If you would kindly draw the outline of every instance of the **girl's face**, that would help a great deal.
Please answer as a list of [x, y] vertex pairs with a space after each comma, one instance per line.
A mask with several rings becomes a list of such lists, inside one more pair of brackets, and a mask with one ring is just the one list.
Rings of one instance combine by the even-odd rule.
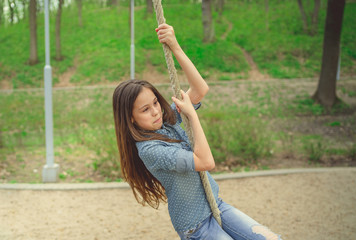
[[143, 87], [136, 99], [133, 106], [132, 117], [131, 121], [136, 123], [141, 129], [146, 130], [159, 130], [162, 126], [162, 112], [160, 104], [157, 98], [153, 92], [149, 88]]

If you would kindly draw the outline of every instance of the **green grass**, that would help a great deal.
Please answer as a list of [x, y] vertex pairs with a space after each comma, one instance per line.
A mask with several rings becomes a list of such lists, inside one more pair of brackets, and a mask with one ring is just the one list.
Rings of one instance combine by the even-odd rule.
[[[227, 74], [234, 73], [236, 78], [246, 78], [249, 67], [241, 51], [241, 47], [250, 53], [261, 72], [275, 78], [295, 78], [316, 77], [320, 72], [325, 13], [326, 9], [326, 0], [322, 0], [322, 8], [320, 9], [318, 30], [316, 36], [309, 36], [302, 31], [302, 21], [295, 1], [269, 1], [268, 29], [266, 25], [266, 14], [261, 5], [264, 1], [234, 1], [226, 3], [223, 18], [219, 20], [218, 15], [213, 13], [216, 36], [215, 42], [207, 44], [202, 42], [203, 34], [201, 19], [201, 5], [197, 3], [182, 3], [178, 1], [163, 2], [164, 11], [167, 22], [175, 27], [177, 38], [188, 55], [206, 78], [212, 77], [215, 71], [221, 74], [220, 80], [230, 80]], [[130, 34], [128, 21], [129, 13], [127, 6], [128, 2], [122, 2], [118, 8], [103, 8], [92, 2], [85, 2], [83, 10], [83, 27], [78, 27], [76, 4], [71, 5], [63, 10], [61, 36], [64, 61], [54, 61], [55, 50], [54, 37], [55, 13], [51, 14], [50, 24], [51, 40], [51, 64], [53, 68], [53, 82], [58, 83], [60, 75], [72, 69], [73, 73], [70, 81], [78, 85], [99, 84], [114, 82], [128, 77], [130, 60]], [[38, 13], [38, 52], [40, 63], [34, 66], [28, 66], [29, 46], [28, 20], [24, 19], [17, 24], [0, 27], [0, 79], [6, 79], [14, 88], [33, 87], [43, 87], [44, 49], [44, 24], [43, 15]], [[161, 46], [158, 42], [154, 29], [157, 24], [154, 15], [148, 15], [142, 2], [142, 7], [135, 10], [135, 27], [136, 71], [138, 75], [145, 71], [147, 61], [160, 72], [167, 73]], [[353, 23], [355, 19], [356, 3], [347, 3], [345, 9], [341, 49], [341, 73], [346, 74], [355, 74], [356, 47], [353, 43], [356, 33]], [[221, 37], [228, 29], [228, 21], [234, 26], [225, 41]], [[312, 5], [305, 2], [305, 6], [311, 9]]]
[[[351, 159], [355, 159], [355, 144], [343, 143], [351, 140], [344, 136], [345, 140], [336, 139], [330, 140], [319, 134], [311, 134], [294, 131], [273, 122], [293, 121], [296, 117], [306, 122], [303, 116], [323, 117], [317, 111], [313, 113], [314, 105], [303, 102], [305, 109], [300, 109], [300, 101], [305, 97], [304, 93], [305, 89], [295, 89], [294, 97], [290, 96], [287, 84], [289, 80], [285, 80], [281, 82], [253, 84], [249, 82], [244, 83], [232, 82], [222, 83], [211, 86], [211, 90], [198, 113], [217, 164], [223, 164], [227, 161], [234, 166], [233, 169], [250, 169], [257, 165], [260, 169], [269, 168], [268, 164], [263, 167], [259, 165], [261, 160], [267, 160], [285, 152], [295, 155], [301, 155], [313, 164], [318, 164], [323, 157], [336, 155]], [[115, 181], [121, 177], [119, 160], [113, 123], [111, 100], [113, 89], [109, 88], [59, 90], [53, 91], [54, 135], [55, 159], [60, 162], [62, 169], [60, 175], [61, 181], [75, 181], [84, 182], [89, 179], [83, 173], [90, 172], [95, 175], [104, 176], [105, 181]], [[1, 116], [7, 116], [0, 118], [1, 133], [0, 138], [0, 167], [11, 163], [12, 168], [6, 170], [13, 176], [23, 171], [31, 171], [42, 168], [39, 159], [45, 159], [44, 101], [42, 91], [19, 91], [0, 94], [1, 104], [0, 108]], [[345, 119], [328, 118], [323, 127], [330, 129], [336, 129], [355, 125], [355, 121], [345, 115]], [[167, 98], [172, 94], [169, 86], [158, 87], [162, 94]], [[39, 181], [40, 174], [36, 171], [26, 178], [30, 182]], [[353, 89], [355, 85], [344, 83], [339, 88]], [[282, 84], [285, 90], [279, 91]]]
[[271, 133], [266, 130], [266, 125], [259, 119], [243, 114], [243, 111], [235, 110], [216, 111], [213, 113], [203, 111], [200, 115], [203, 127], [214, 156], [217, 162], [223, 162], [232, 157], [237, 158], [236, 163], [244, 165], [248, 163], [256, 163], [258, 159], [264, 158], [269, 156], [273, 145], [269, 137]]

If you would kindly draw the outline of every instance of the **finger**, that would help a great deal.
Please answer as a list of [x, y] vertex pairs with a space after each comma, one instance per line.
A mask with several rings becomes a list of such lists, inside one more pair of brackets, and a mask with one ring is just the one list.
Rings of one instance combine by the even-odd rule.
[[159, 40], [161, 40], [165, 38], [171, 38], [169, 35], [165, 34], [163, 35], [159, 35], [157, 36]]
[[170, 31], [160, 30], [157, 32], [157, 36], [160, 37], [172, 37], [174, 36], [173, 32]]
[[185, 94], [185, 90], [184, 92], [181, 88], [180, 93], [181, 91], [182, 100], [184, 100], [185, 96], [186, 92]]
[[156, 28], [156, 32], [157, 32], [164, 29], [168, 29], [170, 26], [167, 24], [161, 24]]
[[176, 97], [172, 97], [173, 102], [177, 105], [176, 106], [181, 104], [183, 102], [181, 101], [177, 98]]
[[158, 27], [159, 28], [167, 28], [171, 26], [166, 23], [161, 23], [163, 24], [159, 24]]
[[160, 44], [161, 43], [164, 43], [169, 45], [170, 41], [168, 38], [162, 38], [164, 39], [159, 39]]

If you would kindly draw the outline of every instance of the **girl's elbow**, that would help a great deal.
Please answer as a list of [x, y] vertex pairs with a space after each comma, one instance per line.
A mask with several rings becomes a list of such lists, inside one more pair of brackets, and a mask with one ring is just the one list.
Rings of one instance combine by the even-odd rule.
[[208, 93], [209, 89], [209, 87], [206, 83], [205, 86], [203, 90], [202, 91], [202, 95], [204, 96]]
[[202, 87], [201, 86], [201, 90], [200, 88], [197, 96], [197, 102], [199, 102], [204, 98], [207, 93], [208, 93], [209, 89], [208, 85], [206, 85]]
[[194, 158], [195, 166], [195, 170], [200, 172], [201, 171], [209, 171], [215, 168], [215, 163], [213, 158], [207, 161], [203, 161], [198, 157], [195, 154]]
[[209, 161], [206, 162], [204, 167], [204, 171], [209, 171], [214, 169], [215, 167], [215, 162], [213, 157], [211, 156], [209, 160]]
[[215, 164], [214, 159], [212, 162], [207, 165], [206, 170], [207, 171], [213, 170], [215, 168]]

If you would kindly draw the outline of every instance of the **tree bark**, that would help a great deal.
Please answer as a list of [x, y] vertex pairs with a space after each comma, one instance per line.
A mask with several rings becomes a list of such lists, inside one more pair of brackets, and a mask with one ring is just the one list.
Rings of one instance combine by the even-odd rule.
[[27, 18], [26, 14], [27, 16], [27, 2], [29, 1], [25, 0], [22, 0], [21, 3], [22, 3], [23, 11], [23, 19], [26, 19]]
[[20, 17], [19, 10], [18, 9], [16, 0], [14, 0], [12, 1], [13, 5], [14, 14], [16, 15], [17, 21], [18, 23], [20, 21]]
[[340, 49], [340, 42], [342, 25], [345, 2], [345, 0], [328, 0], [327, 11], [324, 36], [323, 46], [322, 67], [317, 89], [313, 97], [314, 100], [330, 110], [332, 106], [338, 102], [338, 99], [336, 93], [336, 79]]
[[3, 9], [4, 5], [3, 0], [0, 0], [0, 26], [1, 26], [3, 18]]
[[78, 23], [81, 28], [83, 26], [82, 19], [82, 0], [77, 0], [78, 16]]
[[63, 60], [63, 57], [61, 53], [61, 36], [60, 38], [61, 32], [61, 18], [62, 10], [63, 0], [59, 0], [58, 2], [58, 6], [56, 20], [56, 31], [55, 29], [56, 35], [56, 60], [59, 61]]
[[311, 34], [314, 35], [317, 33], [318, 23], [318, 16], [320, 8], [321, 1], [319, 0], [314, 0], [314, 9], [312, 14], [312, 18], [311, 22], [312, 22], [311, 30]]
[[203, 29], [204, 35], [203, 42], [209, 43], [207, 42], [213, 42], [215, 37], [213, 22], [212, 16], [211, 5], [211, 0], [203, 0], [202, 3], [202, 15]]
[[153, 4], [152, 0], [146, 0], [146, 13], [147, 15], [151, 15], [153, 12]]
[[107, 2], [107, 6], [117, 6], [118, 5], [118, 1], [116, 0], [108, 0]]
[[302, 0], [297, 0], [298, 4], [302, 19], [303, 23], [303, 31], [306, 33], [308, 33], [308, 27], [307, 18], [302, 2]]
[[32, 65], [37, 64], [38, 62], [37, 43], [37, 23], [36, 18], [37, 14], [36, 3], [37, 5], [36, 0], [30, 0], [29, 5], [29, 17], [30, 37], [30, 51], [29, 64]]
[[12, 3], [12, 1], [8, 0], [8, 5], [10, 12], [10, 23], [13, 24], [14, 22], [14, 7]]
[[215, 11], [218, 12], [219, 16], [219, 20], [222, 16], [222, 14], [224, 9], [224, 5], [225, 1], [223, 0], [215, 0], [215, 4], [214, 2], [215, 7]]

